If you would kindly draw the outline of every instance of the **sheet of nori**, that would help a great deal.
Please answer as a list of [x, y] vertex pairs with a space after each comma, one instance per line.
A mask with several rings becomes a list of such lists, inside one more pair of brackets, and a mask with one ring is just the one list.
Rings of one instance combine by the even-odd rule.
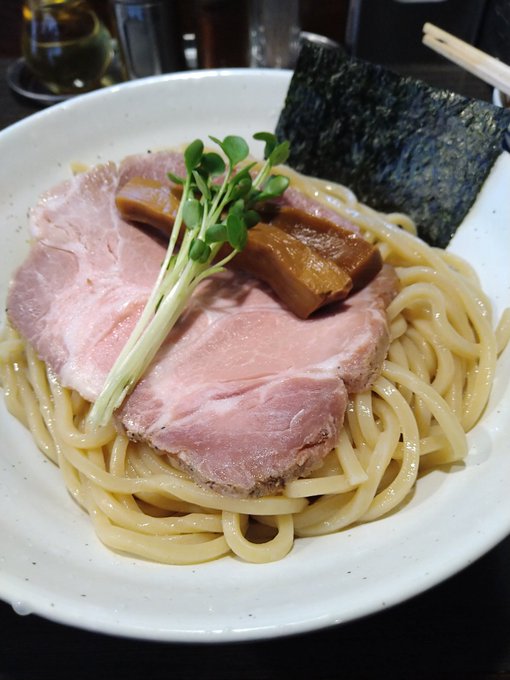
[[408, 214], [417, 222], [419, 235], [431, 245], [445, 247], [474, 202], [492, 166], [502, 150], [503, 135], [510, 124], [510, 112], [483, 101], [469, 99], [446, 90], [436, 89], [410, 77], [400, 77], [384, 67], [346, 56], [343, 51], [309, 44], [302, 49], [289, 88], [276, 130], [277, 137], [291, 141], [291, 152], [288, 164], [300, 172], [341, 183], [351, 188], [360, 200], [378, 210], [386, 212], [400, 211]]

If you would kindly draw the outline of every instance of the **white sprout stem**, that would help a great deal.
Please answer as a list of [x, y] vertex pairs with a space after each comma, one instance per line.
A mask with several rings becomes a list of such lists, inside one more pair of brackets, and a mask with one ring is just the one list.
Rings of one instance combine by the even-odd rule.
[[108, 376], [99, 397], [93, 406], [88, 418], [89, 425], [96, 426], [106, 424], [115, 410], [120, 406], [151, 362], [167, 336], [172, 329], [182, 313], [193, 290], [201, 279], [197, 278], [200, 274], [204, 265], [189, 260], [182, 274], [166, 295], [153, 318], [145, 329], [138, 341], [113, 367]]
[[[222, 243], [213, 245], [207, 262], [201, 263], [189, 259], [189, 248], [196, 237], [203, 238], [208, 228], [219, 219], [232, 194], [229, 184], [234, 168], [229, 164], [221, 186], [214, 198], [209, 209], [204, 205], [204, 214], [200, 226], [193, 229], [186, 228], [178, 254], [172, 262], [174, 251], [183, 222], [183, 209], [191, 187], [191, 173], [187, 174], [180, 203], [172, 230], [167, 251], [156, 281], [139, 320], [107, 376], [101, 393], [90, 411], [87, 422], [90, 427], [105, 425], [133, 388], [146, 370], [184, 310], [188, 301], [197, 285], [205, 278], [222, 270], [238, 251], [234, 250], [219, 262], [210, 265], [222, 247]], [[271, 167], [269, 163], [265, 163], [253, 183], [257, 188], [267, 176]]]
[[[181, 200], [172, 229], [170, 240], [167, 249], [164, 260], [153, 288], [140, 317], [137, 322], [127, 341], [123, 347], [112, 368], [110, 373], [114, 371], [117, 367], [121, 365], [143, 333], [150, 319], [154, 314], [162, 294], [162, 287], [164, 280], [168, 274], [169, 266], [182, 223], [182, 217], [184, 200]], [[187, 178], [183, 191], [183, 198], [189, 191], [189, 179]]]
[[258, 189], [259, 187], [269, 174], [271, 167], [270, 163], [266, 161], [263, 165], [258, 174], [253, 181], [253, 186]]
[[[106, 379], [101, 393], [91, 409], [88, 419], [89, 426], [105, 425], [132, 390], [149, 365], [160, 347], [182, 313], [190, 296], [198, 283], [204, 278], [204, 270], [221, 271], [223, 262], [210, 269], [209, 264], [221, 247], [213, 248], [207, 263], [201, 264], [188, 259], [189, 246], [198, 233], [203, 234], [209, 224], [221, 214], [225, 201], [217, 201], [207, 220], [205, 214], [200, 229], [186, 230], [175, 264], [168, 272], [168, 267], [182, 219], [182, 208], [187, 193], [185, 188], [172, 233], [171, 241], [157, 280], [139, 321], [115, 362]], [[228, 192], [223, 185], [218, 195], [225, 194], [222, 198], [228, 200]], [[233, 255], [223, 259], [228, 261]]]

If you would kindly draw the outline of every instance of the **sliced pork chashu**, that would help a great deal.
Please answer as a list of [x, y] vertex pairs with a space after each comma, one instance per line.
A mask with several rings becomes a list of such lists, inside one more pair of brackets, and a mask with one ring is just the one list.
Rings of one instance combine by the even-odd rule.
[[[384, 308], [397, 288], [393, 269], [386, 267], [368, 286], [345, 301], [310, 319], [300, 320], [285, 308], [264, 285], [242, 274], [227, 272], [205, 281], [197, 288], [184, 314], [158, 353], [146, 374], [116, 414], [132, 438], [147, 441], [180, 467], [186, 468], [198, 483], [223, 493], [239, 496], [255, 496], [278, 490], [285, 482], [317, 467], [336, 441], [342, 425], [348, 393], [366, 389], [379, 370], [389, 342]], [[64, 385], [77, 391], [90, 400], [97, 398], [107, 374], [140, 313], [163, 259], [163, 247], [137, 228], [121, 220], [115, 208], [115, 192], [126, 175], [126, 163], [120, 171], [111, 163], [76, 177], [46, 194], [31, 213], [31, 229], [35, 239], [28, 258], [15, 274], [8, 294], [8, 315], [12, 323], [56, 373]], [[141, 159], [146, 167], [148, 156], [159, 168], [154, 174], [179, 169], [151, 153]]]

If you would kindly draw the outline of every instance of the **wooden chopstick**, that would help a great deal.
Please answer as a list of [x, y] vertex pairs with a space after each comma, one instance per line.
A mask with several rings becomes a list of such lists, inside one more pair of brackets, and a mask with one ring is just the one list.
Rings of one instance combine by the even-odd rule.
[[510, 96], [510, 67], [493, 57], [430, 23], [426, 23], [423, 27], [423, 44], [450, 60], [490, 85], [498, 89], [504, 93]]

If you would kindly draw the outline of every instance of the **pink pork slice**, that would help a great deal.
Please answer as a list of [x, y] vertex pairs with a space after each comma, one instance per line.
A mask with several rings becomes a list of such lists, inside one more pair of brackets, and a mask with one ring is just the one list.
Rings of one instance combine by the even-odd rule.
[[[303, 322], [281, 305], [262, 283], [229, 271], [205, 281], [196, 289], [187, 309], [150, 366], [117, 415], [131, 437], [148, 442], [179, 467], [186, 469], [199, 484], [222, 493], [244, 497], [276, 492], [285, 482], [316, 469], [337, 440], [349, 393], [365, 389], [378, 373], [389, 344], [385, 307], [396, 291], [396, 276], [387, 266], [371, 284], [344, 303]], [[140, 230], [120, 219], [113, 200], [123, 174], [111, 163], [69, 180], [45, 195], [31, 213], [30, 223], [35, 240], [26, 262], [16, 272], [9, 291], [7, 307], [10, 320], [65, 385], [92, 401], [98, 396], [108, 372], [135, 323], [157, 275], [164, 251], [162, 246]]]

